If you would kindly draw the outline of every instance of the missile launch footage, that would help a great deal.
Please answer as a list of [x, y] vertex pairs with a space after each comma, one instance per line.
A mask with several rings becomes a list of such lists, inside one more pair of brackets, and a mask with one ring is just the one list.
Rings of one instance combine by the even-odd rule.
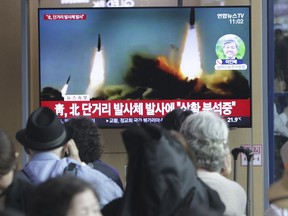
[[[198, 8], [188, 8], [144, 9], [139, 8], [134, 10], [122, 9], [116, 10], [95, 11], [82, 9], [88, 20], [60, 22], [54, 21], [47, 22], [43, 21], [43, 25], [49, 29], [48, 33], [41, 35], [41, 55], [42, 87], [50, 86], [60, 90], [62, 95], [73, 94], [88, 94], [91, 100], [106, 99], [172, 99], [181, 98], [185, 99], [204, 98], [247, 98], [251, 97], [250, 86], [250, 71], [229, 69], [221, 70], [214, 70], [217, 58], [215, 51], [215, 44], [224, 32], [230, 33], [232, 31], [240, 35], [243, 40], [249, 42], [249, 34], [241, 35], [247, 26], [233, 26], [220, 15], [226, 11], [220, 9], [202, 10]], [[243, 62], [249, 62], [249, 53], [243, 57]], [[214, 24], [222, 28], [211, 28]], [[228, 68], [229, 65], [220, 66]], [[63, 79], [67, 82], [63, 85]], [[236, 88], [242, 88], [241, 92]]]

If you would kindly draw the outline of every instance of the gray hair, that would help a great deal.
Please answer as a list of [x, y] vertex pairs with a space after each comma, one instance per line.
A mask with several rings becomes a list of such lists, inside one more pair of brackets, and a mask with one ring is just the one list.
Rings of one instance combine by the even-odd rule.
[[225, 156], [229, 153], [229, 148], [227, 144], [228, 137], [229, 131], [226, 121], [219, 115], [214, 112], [210, 111], [200, 111], [202, 112], [195, 113], [187, 117], [183, 123], [181, 127], [180, 132], [184, 137], [188, 143], [189, 147], [194, 151], [196, 158], [196, 163], [199, 168], [203, 168], [209, 171], [220, 171], [223, 166]]

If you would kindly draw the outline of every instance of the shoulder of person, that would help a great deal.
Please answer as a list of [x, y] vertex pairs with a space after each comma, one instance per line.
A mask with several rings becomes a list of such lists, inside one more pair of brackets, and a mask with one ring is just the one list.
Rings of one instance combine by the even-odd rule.
[[92, 168], [88, 165], [85, 163], [79, 163], [79, 162], [69, 158], [64, 158], [59, 161], [59, 162], [63, 164], [59, 164], [59, 166], [63, 166], [64, 170], [63, 169], [64, 174], [67, 170], [69, 171], [70, 169], [71, 173], [74, 173], [75, 171], [75, 175], [78, 176], [82, 177], [90, 181], [101, 183], [107, 182], [108, 184], [111, 180], [112, 182], [112, 179], [108, 178], [105, 174], [98, 170]]
[[18, 182], [20, 182], [19, 184], [32, 184], [28, 176], [23, 169], [19, 169], [21, 170], [16, 170], [14, 173], [14, 182], [16, 182], [18, 184]]
[[286, 209], [282, 209], [273, 204], [272, 204], [265, 210], [264, 215], [265, 216], [288, 216], [288, 210]]

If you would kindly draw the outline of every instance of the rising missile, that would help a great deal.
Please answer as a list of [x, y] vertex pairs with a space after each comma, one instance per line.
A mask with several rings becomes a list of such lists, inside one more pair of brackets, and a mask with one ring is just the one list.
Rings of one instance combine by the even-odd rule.
[[98, 40], [97, 47], [98, 53], [101, 49], [101, 37], [99, 33], [98, 36]]
[[70, 80], [71, 75], [70, 74], [66, 82], [67, 86]]
[[68, 88], [68, 84], [70, 80], [70, 76], [71, 78], [70, 74], [66, 82], [61, 91], [62, 96], [64, 97], [64, 94], [65, 96]]
[[192, 28], [193, 26], [194, 28], [195, 20], [195, 10], [193, 7], [190, 12], [190, 18], [189, 22]]

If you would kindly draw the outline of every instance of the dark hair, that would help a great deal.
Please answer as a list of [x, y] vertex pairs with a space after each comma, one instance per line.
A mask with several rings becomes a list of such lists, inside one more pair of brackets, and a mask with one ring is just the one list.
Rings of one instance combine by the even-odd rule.
[[44, 182], [34, 187], [34, 189], [31, 193], [31, 197], [28, 202], [28, 207], [27, 211], [29, 216], [66, 216], [70, 206], [72, 200], [74, 196], [86, 190], [91, 190], [94, 194], [98, 201], [99, 200], [97, 195], [95, 191], [91, 185], [87, 182], [81, 179], [74, 176], [66, 175], [62, 175], [57, 177], [51, 178]]
[[15, 148], [12, 142], [3, 130], [0, 129], [0, 174], [1, 176], [6, 174], [13, 169], [16, 163], [16, 157], [15, 152], [16, 154]]
[[186, 110], [179, 108], [177, 108], [173, 110], [165, 115], [162, 122], [161, 123], [164, 128], [168, 130], [171, 130], [180, 131], [180, 128], [182, 123], [186, 118], [188, 116], [194, 113], [190, 110]]
[[100, 159], [104, 149], [104, 145], [103, 144], [101, 135], [98, 129], [97, 124], [87, 117], [78, 117], [76, 118], [72, 118], [66, 122], [65, 123], [65, 124], [70, 127], [74, 129], [74, 134], [73, 138], [76, 144], [79, 151], [80, 160], [86, 163], [93, 162], [96, 160]]
[[1, 210], [0, 211], [0, 216], [25, 216], [24, 214], [14, 209], [6, 208]]
[[64, 97], [63, 97], [61, 92], [57, 89], [52, 87], [44, 87], [41, 92], [40, 95], [40, 100], [51, 101], [55, 100], [59, 101], [60, 100], [64, 100]]

